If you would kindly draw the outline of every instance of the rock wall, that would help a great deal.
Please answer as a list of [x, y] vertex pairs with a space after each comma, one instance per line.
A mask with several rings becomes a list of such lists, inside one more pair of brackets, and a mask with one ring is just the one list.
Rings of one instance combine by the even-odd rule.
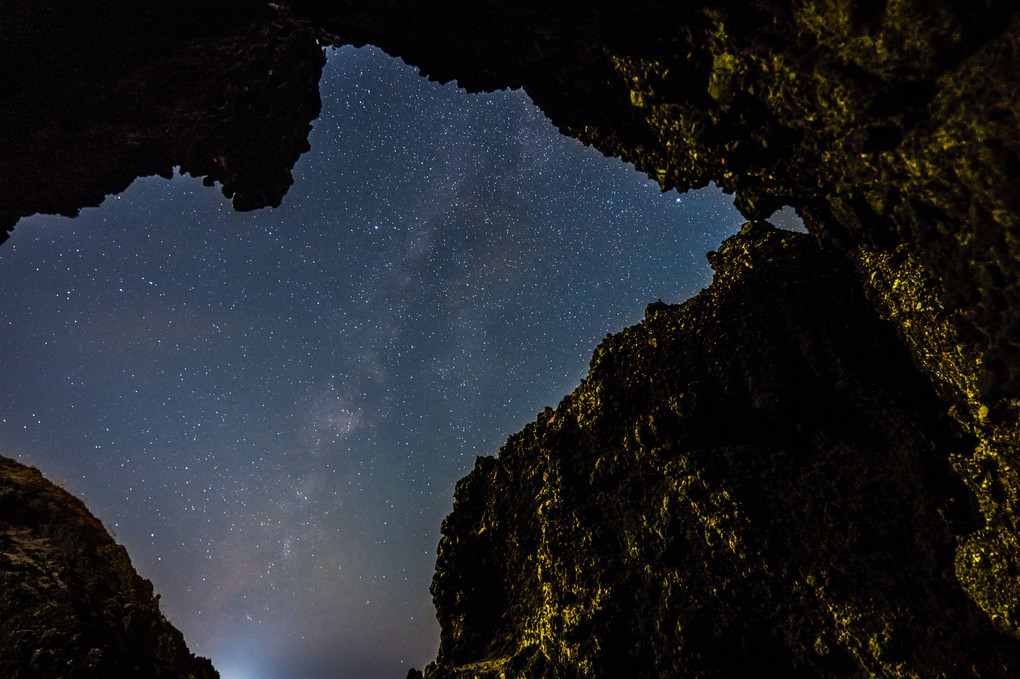
[[870, 268], [874, 252], [912, 258], [939, 289], [932, 302], [955, 313], [954, 325], [964, 341], [975, 346], [984, 361], [975, 386], [991, 400], [1020, 388], [1017, 353], [1020, 349], [1020, 273], [1017, 213], [1020, 208], [1020, 138], [1015, 107], [1020, 17], [1012, 2], [784, 2], [777, 0], [665, 3], [559, 3], [441, 2], [332, 2], [293, 0], [293, 11], [322, 27], [339, 42], [373, 43], [417, 66], [430, 78], [455, 81], [470, 90], [523, 87], [562, 131], [635, 164], [666, 187], [686, 190], [715, 182], [735, 194], [737, 206], [750, 219], [762, 219], [786, 204], [798, 209], [810, 230]]
[[0, 243], [19, 218], [39, 212], [75, 216], [80, 208], [98, 205], [106, 195], [123, 191], [137, 176], [171, 176], [174, 171], [204, 178], [207, 187], [217, 182], [238, 211], [278, 205], [293, 181], [290, 170], [308, 146], [307, 137], [320, 108], [317, 84], [326, 58], [310, 29], [284, 19], [263, 3], [247, 0], [218, 3], [153, 1], [142, 4], [107, 0], [91, 4], [7, 2], [0, 6], [0, 63], [4, 63], [5, 86], [0, 91]]
[[79, 500], [45, 479], [39, 472], [0, 455], [0, 675], [9, 679], [105, 679], [116, 677], [143, 679], [213, 679], [219, 676], [208, 660], [191, 655], [180, 632], [163, 617], [151, 584], [136, 573], [124, 548], [114, 542], [102, 525]]
[[[632, 163], [670, 190], [720, 184], [752, 222], [787, 204], [795, 207], [815, 239], [777, 237], [758, 225], [720, 251], [715, 288], [681, 309], [653, 308], [645, 324], [603, 344], [586, 384], [463, 482], [441, 551], [435, 592], [445, 640], [433, 676], [504, 671], [527, 676], [607, 675], [626, 668], [725, 677], [756, 661], [808, 676], [956, 676], [1008, 676], [1020, 621], [1020, 129], [1018, 119], [1020, 12], [1012, 1], [732, 0], [676, 3], [353, 0], [231, 1], [193, 21], [195, 3], [105, 1], [85, 8], [58, 3], [0, 4], [0, 51], [8, 84], [0, 97], [0, 219], [5, 227], [36, 211], [72, 213], [146, 174], [186, 171], [220, 184], [239, 210], [279, 203], [317, 110], [321, 44], [375, 44], [419, 67], [426, 76], [475, 90], [522, 86], [562, 131]], [[606, 641], [586, 646], [585, 637], [631, 639], [635, 653]], [[62, 44], [77, 57], [72, 70], [51, 45]], [[496, 487], [523, 495], [520, 506], [506, 504]]]
[[851, 267], [807, 236], [777, 231], [759, 222], [747, 225], [711, 256], [717, 274], [711, 287], [681, 306], [649, 305], [644, 322], [604, 340], [593, 355], [590, 374], [576, 391], [508, 441], [497, 458], [482, 458], [457, 488], [455, 508], [443, 526], [433, 593], [443, 634], [438, 660], [424, 672], [427, 678], [565, 677], [1011, 677], [1020, 672], [1020, 641], [980, 610], [953, 571], [957, 540], [982, 524], [978, 504], [953, 469], [973, 453], [974, 442], [946, 415], [943, 402], [857, 286]]

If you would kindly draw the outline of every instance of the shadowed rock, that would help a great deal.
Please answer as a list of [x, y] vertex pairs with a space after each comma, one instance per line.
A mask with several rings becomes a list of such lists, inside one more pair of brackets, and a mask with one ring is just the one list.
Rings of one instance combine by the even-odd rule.
[[278, 205], [293, 181], [290, 170], [308, 146], [307, 137], [320, 108], [317, 85], [325, 57], [313, 34], [256, 2], [237, 0], [223, 4], [146, 2], [144, 7], [111, 1], [62, 8], [57, 3], [6, 3], [0, 10], [0, 54], [5, 64], [5, 85], [0, 98], [0, 223], [5, 233], [20, 217], [39, 212], [74, 216], [80, 208], [98, 205], [106, 195], [123, 191], [137, 176], [170, 176], [174, 170], [203, 178], [208, 187], [217, 182], [238, 211]]
[[297, 0], [270, 5], [238, 0], [211, 9], [193, 2], [130, 4], [108, 0], [84, 8], [56, 3], [0, 3], [0, 56], [7, 84], [0, 96], [0, 224], [37, 212], [72, 213], [126, 187], [137, 176], [183, 170], [220, 184], [239, 210], [279, 203], [317, 111], [321, 44], [374, 44], [420, 68], [425, 76], [475, 90], [522, 86], [562, 132], [633, 163], [668, 189], [686, 190], [717, 182], [752, 221], [793, 205], [814, 238], [779, 237], [757, 226], [721, 249], [714, 289], [680, 309], [652, 307], [644, 324], [604, 343], [582, 388], [508, 444], [498, 461], [483, 461], [461, 486], [441, 550], [435, 593], [445, 641], [433, 677], [507, 672], [509, 676], [615, 676], [623, 672], [731, 676], [765, 664], [794, 676], [1013, 674], [1020, 615], [1020, 129], [1015, 110], [1020, 71], [1020, 11], [1010, 1], [911, 3], [784, 1], [508, 3], [491, 0]]
[[114, 542], [102, 525], [79, 500], [45, 479], [37, 470], [0, 456], [0, 675], [10, 679], [61, 678], [212, 679], [219, 676], [208, 660], [190, 654], [180, 632], [164, 618], [150, 582], [137, 575], [124, 548]]
[[460, 677], [940, 677], [1012, 677], [1019, 671], [1020, 642], [995, 626], [967, 594], [952, 570], [957, 536], [980, 526], [976, 501], [953, 473], [953, 465], [969, 454], [974, 442], [960, 437], [935, 392], [853, 282], [851, 268], [804, 235], [776, 231], [760, 222], [728, 240], [711, 258], [717, 274], [711, 287], [681, 306], [650, 305], [644, 322], [603, 341], [592, 357], [590, 373], [577, 390], [510, 439], [497, 458], [479, 458], [474, 471], [458, 484], [454, 511], [445, 521], [432, 591], [443, 633], [438, 660], [424, 675], [432, 679]]

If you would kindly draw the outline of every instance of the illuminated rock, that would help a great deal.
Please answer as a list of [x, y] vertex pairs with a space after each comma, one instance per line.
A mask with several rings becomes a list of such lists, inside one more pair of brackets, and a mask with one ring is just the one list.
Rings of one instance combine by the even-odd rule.
[[497, 458], [479, 458], [474, 471], [458, 484], [454, 510], [444, 523], [433, 593], [443, 634], [438, 660], [424, 674], [431, 679], [462, 677], [938, 677], [1011, 677], [1020, 672], [1020, 642], [988, 619], [954, 574], [956, 540], [982, 524], [977, 503], [952, 468], [973, 449], [973, 440], [960, 433], [925, 377], [855, 284], [852, 270], [839, 256], [822, 251], [810, 236], [778, 231], [761, 223], [747, 226], [710, 257], [717, 274], [711, 287], [681, 306], [650, 305], [643, 322], [603, 341], [593, 355], [590, 373], [577, 390], [510, 439]]

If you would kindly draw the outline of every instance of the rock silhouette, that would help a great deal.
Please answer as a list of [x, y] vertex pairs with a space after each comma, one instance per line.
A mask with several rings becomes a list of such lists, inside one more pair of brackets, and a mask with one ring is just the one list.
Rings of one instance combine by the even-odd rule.
[[[144, 175], [184, 171], [218, 184], [240, 210], [280, 203], [317, 111], [322, 44], [374, 44], [420, 68], [424, 76], [476, 91], [522, 86], [562, 132], [630, 162], [670, 190], [722, 185], [752, 224], [714, 255], [717, 279], [712, 288], [680, 308], [652, 305], [645, 322], [602, 343], [585, 384], [464, 479], [445, 527], [433, 590], [444, 635], [438, 659], [426, 676], [731, 676], [765, 668], [791, 676], [1015, 676], [1020, 620], [1020, 236], [1020, 131], [1016, 111], [1020, 9], [1006, 1], [917, 3], [782, 1], [537, 3], [294, 0], [280, 3], [148, 3], [145, 10], [111, 0], [83, 8], [62, 3], [0, 5], [0, 51], [8, 84], [0, 98], [0, 221], [6, 229], [33, 212], [73, 214]], [[779, 235], [761, 222], [785, 204], [797, 209], [811, 236]], [[46, 46], [55, 42], [77, 56], [74, 70]]]
[[163, 617], [151, 583], [135, 573], [124, 547], [116, 544], [102, 525], [79, 500], [45, 479], [37, 470], [0, 455], [0, 663], [0, 675], [11, 678], [77, 678], [146, 677], [170, 679], [211, 679], [219, 676], [207, 659], [194, 657], [187, 649], [182, 634]]
[[913, 367], [905, 349], [855, 285], [851, 267], [808, 237], [755, 222], [712, 255], [716, 275], [712, 286], [682, 306], [649, 305], [644, 322], [606, 339], [594, 353], [590, 374], [577, 390], [508, 441], [497, 458], [480, 458], [471, 474], [458, 484], [454, 510], [445, 523], [432, 590], [444, 636], [437, 660], [425, 677], [728, 677], [757, 675], [806, 677], [939, 676], [952, 667], [958, 677], [1014, 677], [1020, 642], [986, 615], [966, 593], [953, 570], [957, 539], [982, 525], [978, 504], [953, 471], [953, 463], [971, 454], [974, 440], [960, 434], [928, 380]]

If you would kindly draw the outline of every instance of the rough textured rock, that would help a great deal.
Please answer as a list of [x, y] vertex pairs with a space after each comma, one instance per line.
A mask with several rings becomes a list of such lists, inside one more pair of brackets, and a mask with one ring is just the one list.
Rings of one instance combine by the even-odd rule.
[[[7, 83], [0, 98], [0, 224], [37, 211], [70, 213], [128, 185], [134, 176], [182, 169], [221, 184], [240, 210], [279, 202], [318, 106], [319, 44], [375, 44], [417, 66], [429, 77], [475, 90], [522, 86], [562, 131], [632, 163], [670, 190], [721, 184], [748, 218], [757, 221], [783, 205], [795, 206], [824, 254], [749, 234], [741, 241], [761, 290], [732, 302], [726, 256], [717, 289], [681, 311], [658, 309], [644, 326], [662, 347], [680, 341], [659, 333], [660, 315], [709, 332], [710, 323], [732, 323], [737, 336], [702, 345], [686, 330], [671, 328], [722, 366], [687, 383], [693, 358], [682, 352], [653, 367], [632, 346], [630, 363], [598, 356], [588, 384], [605, 383], [598, 402], [606, 430], [590, 421], [575, 433], [545, 417], [466, 481], [448, 527], [436, 583], [445, 641], [434, 677], [497, 659], [518, 674], [568, 673], [611, 672], [623, 662], [713, 675], [754, 657], [813, 676], [853, 674], [939, 676], [972, 659], [971, 674], [1000, 676], [997, 654], [1020, 635], [1020, 136], [1016, 102], [1020, 84], [1020, 11], [1011, 0], [876, 2], [872, 0], [716, 0], [710, 2], [498, 2], [494, 0], [295, 0], [273, 4], [233, 0], [193, 21], [197, 3], [103, 1], [85, 8], [59, 2], [0, 4], [0, 55]], [[557, 510], [585, 529], [571, 534], [567, 519], [536, 524], [540, 504], [510, 511], [487, 490], [493, 482], [542, 498], [593, 465], [624, 430], [668, 410], [670, 400], [698, 405], [664, 417], [680, 431], [703, 431], [658, 463], [657, 444], [623, 446], [607, 464], [630, 504], [596, 521], [604, 507], [584, 494], [563, 495]], [[556, 528], [549, 542], [564, 561], [589, 558], [588, 530], [607, 546], [591, 572], [574, 570], [579, 588], [545, 594], [546, 580], [498, 566], [502, 555], [536, 543], [536, 525]], [[575, 644], [561, 630], [611, 604], [620, 614], [600, 638], [640, 628], [639, 655], [623, 659]], [[839, 325], [812, 295], [778, 284], [797, 266], [815, 272], [863, 325]], [[702, 515], [716, 518], [726, 536], [741, 536], [732, 558], [691, 527]], [[778, 317], [804, 320], [803, 360], [790, 358]], [[769, 430], [761, 421], [802, 411], [812, 413], [818, 428]], [[628, 381], [671, 374], [677, 381], [648, 394], [629, 391]], [[545, 478], [514, 462], [522, 445], [553, 474]], [[802, 487], [832, 489], [832, 501], [813, 495], [807, 509], [785, 499], [810, 492]], [[768, 632], [753, 633], [736, 612], [743, 601], [748, 619], [769, 620]], [[761, 464], [792, 455], [792, 470], [766, 474]], [[717, 465], [737, 455], [739, 462], [736, 480], [725, 481]], [[651, 497], [672, 498], [658, 520], [645, 513]], [[731, 527], [719, 487], [738, 498]], [[686, 580], [655, 580], [681, 560]], [[677, 623], [693, 656], [672, 647]], [[488, 511], [500, 516], [499, 528], [475, 521]], [[77, 55], [70, 70], [51, 43]], [[903, 521], [874, 534], [890, 512]], [[722, 582], [735, 584], [737, 594], [712, 594]], [[746, 417], [756, 438], [739, 439]], [[686, 468], [710, 479], [689, 484]], [[567, 399], [566, 412], [592, 413]], [[694, 611], [672, 620], [662, 609]], [[859, 347], [881, 347], [866, 361]], [[524, 446], [542, 431], [553, 438]]]
[[431, 78], [453, 81], [471, 90], [522, 86], [563, 132], [632, 162], [666, 187], [685, 190], [715, 182], [736, 194], [737, 205], [750, 220], [764, 218], [783, 205], [797, 207], [809, 229], [860, 260], [875, 252], [913, 256], [939, 289], [934, 300], [953, 312], [956, 330], [985, 357], [978, 386], [992, 398], [1020, 388], [1020, 269], [1017, 214], [1020, 209], [1020, 138], [1016, 113], [1020, 12], [1008, 1], [922, 3], [740, 1], [618, 3], [504, 3], [488, 1], [430, 3], [293, 0], [293, 9], [344, 41], [375, 44], [419, 67]]
[[681, 306], [650, 305], [644, 322], [606, 339], [594, 353], [590, 374], [576, 391], [508, 441], [497, 458], [479, 458], [474, 471], [457, 486], [455, 509], [444, 524], [433, 591], [443, 634], [438, 660], [424, 674], [432, 679], [460, 677], [1013, 677], [1020, 671], [1020, 641], [996, 626], [968, 595], [954, 573], [956, 539], [981, 525], [977, 502], [953, 470], [972, 456], [974, 442], [946, 415], [943, 402], [859, 289], [848, 264], [804, 235], [781, 232], [761, 223], [748, 225], [711, 256], [717, 274], [711, 287]]
[[3, 3], [0, 7], [0, 62], [4, 63], [5, 86], [0, 91], [0, 219], [1, 239], [20, 217], [39, 212], [74, 216], [80, 208], [98, 205], [106, 195], [124, 190], [136, 177], [177, 172], [203, 177], [208, 187], [217, 182], [238, 211], [278, 205], [293, 180], [289, 170], [308, 147], [307, 136], [320, 109], [317, 85], [325, 58], [311, 31], [283, 18], [262, 3], [246, 0], [209, 4], [195, 1], [131, 3], [108, 0], [94, 3]]
[[212, 679], [219, 676], [208, 660], [191, 655], [181, 635], [162, 615], [151, 584], [136, 573], [124, 548], [114, 542], [102, 525], [80, 501], [45, 479], [37, 470], [0, 456], [0, 676], [11, 679], [30, 678], [63, 679], [127, 677], [141, 679]]

